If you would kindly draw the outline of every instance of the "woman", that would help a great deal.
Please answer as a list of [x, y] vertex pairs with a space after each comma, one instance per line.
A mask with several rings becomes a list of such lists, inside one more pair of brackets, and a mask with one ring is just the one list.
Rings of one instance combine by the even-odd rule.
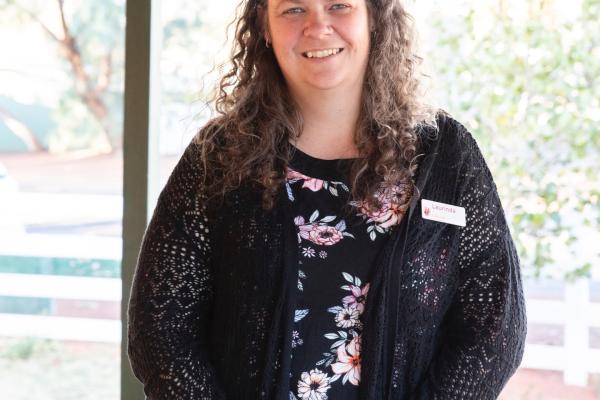
[[220, 116], [210, 121], [190, 144], [162, 192], [141, 249], [129, 306], [129, 353], [131, 364], [149, 399], [495, 399], [522, 359], [526, 326], [518, 260], [493, 179], [473, 138], [462, 125], [443, 112], [432, 112], [420, 102], [415, 69], [418, 59], [411, 53], [411, 18], [396, 0], [261, 0], [245, 2], [238, 24], [232, 70], [222, 78], [217, 106]]

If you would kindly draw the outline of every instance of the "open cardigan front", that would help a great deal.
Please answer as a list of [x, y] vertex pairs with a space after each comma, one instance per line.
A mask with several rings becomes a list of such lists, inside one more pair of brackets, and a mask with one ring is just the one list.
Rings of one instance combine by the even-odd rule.
[[[360, 394], [363, 399], [429, 400], [434, 399], [495, 399], [522, 360], [526, 330], [526, 320], [518, 258], [492, 176], [473, 137], [459, 122], [440, 112], [437, 131], [427, 126], [418, 130], [420, 160], [416, 178], [417, 190], [413, 196], [408, 213], [379, 254], [365, 306], [362, 345]], [[283, 186], [272, 211], [261, 209], [261, 191], [246, 185], [228, 194], [222, 203], [208, 202], [202, 192], [200, 167], [193, 142], [179, 161], [160, 196], [142, 244], [129, 303], [128, 352], [133, 371], [143, 384], [148, 399], [287, 399], [298, 262], [297, 235]], [[465, 207], [466, 227], [452, 225], [421, 218], [421, 199]]]

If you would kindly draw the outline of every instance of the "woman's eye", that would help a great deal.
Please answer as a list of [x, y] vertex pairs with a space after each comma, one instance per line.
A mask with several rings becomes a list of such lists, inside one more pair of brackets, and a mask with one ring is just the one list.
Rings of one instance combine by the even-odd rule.
[[340, 4], [336, 4], [332, 5], [331, 9], [336, 10], [349, 8], [350, 7], [346, 4], [338, 3]]
[[303, 12], [303, 9], [298, 7], [296, 7], [284, 11], [284, 14], [297, 14]]

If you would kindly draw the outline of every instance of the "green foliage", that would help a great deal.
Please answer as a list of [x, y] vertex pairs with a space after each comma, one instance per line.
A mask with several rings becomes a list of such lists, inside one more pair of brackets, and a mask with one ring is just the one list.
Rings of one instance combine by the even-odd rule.
[[25, 338], [20, 338], [14, 341], [3, 350], [0, 354], [0, 358], [4, 358], [10, 360], [27, 360], [39, 353], [45, 353], [54, 351], [53, 341], [31, 337], [23, 337]]
[[486, 17], [472, 5], [464, 5], [468, 12], [454, 17], [434, 16], [432, 23], [437, 40], [431, 44], [431, 60], [445, 108], [458, 117], [477, 138], [493, 173], [516, 238], [525, 272], [537, 276], [545, 275], [560, 276], [570, 279], [590, 274], [592, 265], [599, 265], [598, 239], [600, 208], [598, 179], [600, 147], [600, 34], [600, 0], [582, 0], [577, 17], [564, 18], [551, 8], [552, 3], [527, 0], [529, 15], [521, 20], [502, 8], [492, 11], [490, 23], [482, 26], [481, 19]]

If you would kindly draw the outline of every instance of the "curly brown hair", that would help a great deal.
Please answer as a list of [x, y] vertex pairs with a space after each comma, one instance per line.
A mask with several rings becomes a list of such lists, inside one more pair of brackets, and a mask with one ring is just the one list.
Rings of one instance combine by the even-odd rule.
[[[215, 98], [215, 105], [219, 116], [209, 121], [196, 135], [195, 140], [200, 149], [199, 156], [206, 176], [217, 179], [204, 179], [205, 189], [209, 196], [223, 195], [248, 181], [259, 185], [263, 190], [263, 208], [273, 208], [275, 196], [285, 179], [286, 167], [291, 157], [290, 139], [298, 138], [303, 128], [303, 118], [289, 92], [273, 51], [265, 45], [260, 9], [266, 6], [266, 0], [243, 0], [238, 7], [235, 28], [235, 40], [230, 59], [230, 69], [221, 77]], [[414, 20], [398, 0], [365, 0], [371, 21], [377, 21], [376, 29], [372, 30], [370, 51], [355, 141], [359, 156], [353, 162], [350, 171], [351, 197], [372, 209], [379, 207], [375, 194], [382, 186], [403, 182], [414, 188], [413, 178], [417, 167], [418, 149], [417, 127], [421, 125], [435, 126], [435, 111], [421, 101], [417, 68], [423, 59], [413, 53], [414, 31]]]

